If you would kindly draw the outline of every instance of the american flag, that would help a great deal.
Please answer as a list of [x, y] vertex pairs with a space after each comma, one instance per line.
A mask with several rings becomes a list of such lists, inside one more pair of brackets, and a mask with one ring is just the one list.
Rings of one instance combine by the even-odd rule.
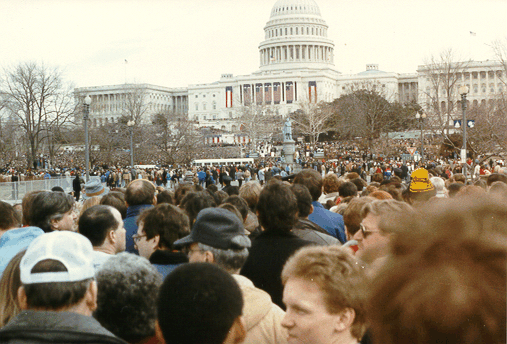
[[291, 104], [293, 101], [293, 87], [292, 82], [287, 82], [286, 85], [286, 98], [287, 104]]
[[232, 97], [233, 91], [233, 90], [232, 86], [228, 86], [227, 88], [226, 86], [226, 108], [232, 107], [233, 103]]
[[273, 96], [274, 104], [280, 104], [281, 98], [281, 87], [279, 82], [275, 82], [273, 85]]
[[312, 103], [312, 102], [317, 103], [317, 91], [316, 82], [314, 81], [310, 81], [309, 84], [309, 102]]

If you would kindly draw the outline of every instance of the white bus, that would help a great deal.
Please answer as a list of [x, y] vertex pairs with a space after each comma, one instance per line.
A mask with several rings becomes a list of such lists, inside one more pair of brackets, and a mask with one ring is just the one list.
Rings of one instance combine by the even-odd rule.
[[198, 167], [228, 165], [226, 166], [235, 165], [251, 165], [255, 162], [253, 158], [231, 158], [229, 159], [197, 159], [192, 161], [192, 166]]

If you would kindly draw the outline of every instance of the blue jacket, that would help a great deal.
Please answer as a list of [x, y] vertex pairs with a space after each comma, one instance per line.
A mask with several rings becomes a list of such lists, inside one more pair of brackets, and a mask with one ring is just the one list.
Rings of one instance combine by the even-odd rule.
[[139, 215], [143, 210], [154, 206], [150, 204], [144, 204], [142, 205], [129, 206], [127, 209], [127, 216], [124, 220], [124, 227], [126, 231], [126, 252], [137, 254], [139, 253], [134, 247], [134, 241], [132, 237], [133, 235], [137, 234], [137, 230], [138, 228], [136, 222]]
[[12, 229], [5, 232], [0, 239], [0, 277], [12, 258], [19, 252], [27, 248], [32, 241], [37, 237], [45, 233], [43, 230], [37, 227], [21, 227], [23, 228]]
[[318, 225], [322, 228], [326, 230], [329, 234], [338, 239], [342, 244], [346, 242], [346, 237], [345, 233], [344, 226], [343, 216], [339, 214], [331, 212], [323, 207], [324, 206], [315, 200], [312, 204], [314, 209], [312, 214], [307, 217], [310, 221]]

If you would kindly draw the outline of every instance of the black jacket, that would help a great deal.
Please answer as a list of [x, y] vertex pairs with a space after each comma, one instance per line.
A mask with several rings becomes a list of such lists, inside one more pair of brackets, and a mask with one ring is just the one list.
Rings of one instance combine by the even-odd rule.
[[251, 248], [249, 250], [249, 255], [242, 269], [240, 274], [250, 279], [256, 287], [266, 291], [271, 297], [273, 302], [285, 310], [285, 307], [282, 301], [283, 288], [281, 280], [281, 273], [284, 265], [288, 258], [297, 250], [302, 247], [313, 244], [311, 242], [304, 240], [289, 232], [276, 231], [274, 232], [263, 232], [253, 240]]
[[125, 344], [126, 342], [119, 338], [101, 326], [100, 323], [91, 317], [70, 312], [38, 311], [32, 311], [28, 310], [20, 313], [4, 327], [0, 331], [0, 343], [18, 344], [57, 343], [86, 343], [109, 344]]

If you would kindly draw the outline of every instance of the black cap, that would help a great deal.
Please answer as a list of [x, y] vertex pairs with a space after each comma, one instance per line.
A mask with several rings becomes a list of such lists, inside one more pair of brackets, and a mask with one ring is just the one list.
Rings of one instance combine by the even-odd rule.
[[244, 227], [242, 221], [233, 213], [227, 209], [219, 208], [207, 208], [200, 211], [189, 235], [174, 242], [176, 248], [189, 245], [193, 243], [201, 243], [215, 248], [224, 249], [238, 249], [249, 248], [251, 245], [251, 241], [245, 233]]

